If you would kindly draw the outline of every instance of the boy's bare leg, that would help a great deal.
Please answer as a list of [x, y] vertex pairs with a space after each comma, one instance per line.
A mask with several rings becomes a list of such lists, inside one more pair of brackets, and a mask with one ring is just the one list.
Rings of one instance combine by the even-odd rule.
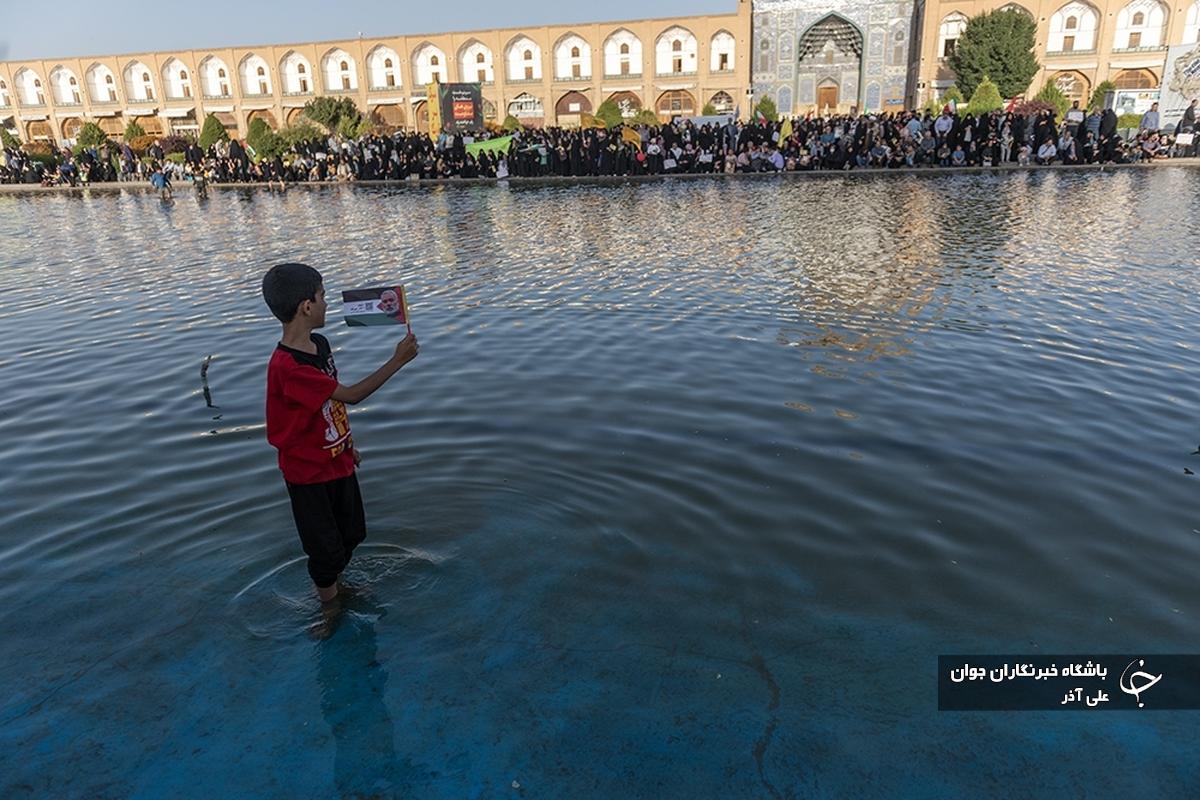
[[339, 588], [338, 581], [336, 581], [328, 587], [317, 587], [318, 595], [322, 603], [328, 603], [337, 597]]

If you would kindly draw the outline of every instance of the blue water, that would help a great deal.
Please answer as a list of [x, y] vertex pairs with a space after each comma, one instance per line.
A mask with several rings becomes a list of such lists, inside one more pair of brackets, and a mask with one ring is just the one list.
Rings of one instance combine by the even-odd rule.
[[[1198, 425], [1197, 258], [1200, 212], [1193, 169], [1170, 167], [1145, 171], [862, 177], [540, 187], [322, 188], [287, 192], [215, 191], [206, 203], [182, 194], [171, 207], [140, 193], [0, 198], [0, 435], [7, 446], [0, 496], [0, 798], [322, 797], [1196, 797], [1200, 781], [1197, 712], [938, 713], [938, 653], [1196, 653], [1200, 548]], [[280, 477], [263, 433], [264, 370], [279, 332], [258, 294], [262, 272], [280, 260], [305, 260], [323, 271], [329, 293], [397, 278], [407, 285], [422, 355], [352, 414], [370, 533], [350, 569], [340, 615], [325, 620], [309, 584]], [[392, 351], [395, 332], [338, 325], [335, 302], [328, 331], [344, 381], [363, 377]]]

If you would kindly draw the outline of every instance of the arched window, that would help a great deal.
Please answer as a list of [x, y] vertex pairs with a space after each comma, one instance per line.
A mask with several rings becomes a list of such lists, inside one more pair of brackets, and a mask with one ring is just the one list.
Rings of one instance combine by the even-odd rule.
[[256, 71], [257, 76], [261, 77], [265, 76], [265, 68], [261, 66], [259, 66]]
[[147, 84], [150, 80], [150, 78], [149, 73], [143, 73], [142, 78], [143, 82], [147, 82]]
[[385, 59], [384, 63], [384, 67], [387, 69], [392, 69], [393, 67], [393, 63], [391, 59], [389, 58], [390, 59]]
[[436, 54], [430, 57], [430, 66], [439, 66], [439, 58]]
[[619, 51], [621, 55], [627, 55], [630, 53], [630, 49], [628, 43], [621, 43]]
[[523, 59], [527, 61], [532, 60], [533, 57], [532, 52], [533, 51], [526, 49], [523, 54]]
[[70, 86], [76, 86], [77, 82], [76, 78], [72, 76], [73, 77], [70, 77], [68, 82]]
[[107, 75], [106, 74], [105, 79], [106, 84], [111, 85], [115, 82], [112, 75]]
[[938, 54], [939, 58], [948, 58], [954, 51], [957, 39], [961, 36], [967, 25], [967, 18], [960, 13], [955, 12], [944, 18], [939, 28], [939, 45]]
[[[302, 75], [306, 73], [306, 65], [300, 62], [297, 66], [297, 73]], [[262, 74], [261, 68], [259, 74]]]
[[1133, 25], [1138, 26], [1143, 25], [1145, 20], [1145, 16], [1143, 12], [1138, 12], [1133, 15], [1132, 22]]
[[1076, 30], [1078, 27], [1078, 18], [1074, 16], [1069, 16], [1066, 20], [1065, 25], [1065, 29], [1070, 30]]
[[[224, 68], [220, 68], [222, 69], [218, 69], [218, 77], [221, 78], [226, 78], [226, 72]], [[111, 83], [111, 77], [109, 80], [110, 80]]]
[[1158, 86], [1158, 82], [1153, 73], [1145, 69], [1126, 69], [1118, 73], [1113, 80], [1116, 88], [1120, 90], [1142, 90], [1153, 89]]
[[673, 52], [680, 52], [682, 49], [682, 41], [677, 39], [672, 42], [671, 48]]
[[476, 55], [476, 63], [481, 64], [485, 63], [485, 54], [481, 52]]
[[572, 47], [570, 54], [572, 58], [576, 58], [580, 57], [580, 49], [577, 47]]

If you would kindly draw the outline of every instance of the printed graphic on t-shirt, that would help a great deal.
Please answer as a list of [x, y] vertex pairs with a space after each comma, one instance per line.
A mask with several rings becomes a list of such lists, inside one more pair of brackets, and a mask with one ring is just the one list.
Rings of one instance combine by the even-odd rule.
[[326, 401], [322, 409], [322, 414], [326, 424], [325, 439], [327, 443], [324, 448], [330, 452], [331, 457], [336, 457], [345, 451], [350, 432], [347, 410], [343, 402], [331, 399]]

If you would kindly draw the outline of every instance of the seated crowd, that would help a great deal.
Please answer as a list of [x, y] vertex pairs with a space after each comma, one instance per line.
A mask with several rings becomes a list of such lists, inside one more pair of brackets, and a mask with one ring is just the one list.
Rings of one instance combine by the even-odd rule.
[[[614, 128], [525, 128], [517, 131], [507, 149], [477, 153], [468, 145], [506, 133], [444, 134], [436, 140], [416, 132], [369, 133], [353, 141], [336, 137], [299, 143], [284, 154], [258, 160], [248, 145], [236, 140], [216, 143], [205, 151], [193, 142], [172, 161], [156, 143], [140, 158], [122, 143], [74, 152], [66, 148], [53, 158], [33, 158], [17, 148], [6, 149], [0, 169], [0, 183], [80, 184], [148, 179], [156, 171], [170, 180], [201, 178], [208, 183], [281, 182], [573, 176], [602, 176], [1020, 165], [1125, 163], [1196, 154], [1195, 146], [1176, 145], [1173, 136], [1159, 130], [1157, 108], [1143, 116], [1141, 129], [1127, 139], [1119, 135], [1115, 111], [1084, 113], [1075, 108], [1061, 124], [1052, 110], [1023, 113], [996, 111], [982, 115], [921, 112], [889, 114], [810, 116], [774, 122], [760, 121], [698, 125], [686, 119], [654, 127]], [[1193, 130], [1195, 102], [1179, 127], [1179, 133]]]

